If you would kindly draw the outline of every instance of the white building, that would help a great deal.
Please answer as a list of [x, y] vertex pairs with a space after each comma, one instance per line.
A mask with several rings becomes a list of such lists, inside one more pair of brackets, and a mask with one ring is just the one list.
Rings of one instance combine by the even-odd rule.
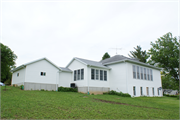
[[131, 59], [121, 55], [117, 55], [99, 62], [74, 57], [70, 62], [65, 68], [57, 66], [47, 59], [45, 58], [40, 59], [20, 66], [14, 69], [12, 79], [12, 84], [24, 85], [25, 90], [38, 90], [42, 89], [49, 90], [57, 90], [57, 88], [61, 86], [66, 87], [71, 87], [71, 85], [75, 83], [78, 88], [78, 92], [87, 93], [101, 94], [110, 90], [114, 90], [118, 92], [128, 93], [132, 96], [162, 96], [162, 90], [159, 88], [162, 88], [160, 72], [161, 69], [144, 63], [140, 62], [136, 59]]

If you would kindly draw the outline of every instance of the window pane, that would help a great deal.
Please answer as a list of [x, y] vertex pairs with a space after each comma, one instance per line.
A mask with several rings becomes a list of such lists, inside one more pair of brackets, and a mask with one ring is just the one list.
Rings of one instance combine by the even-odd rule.
[[78, 76], [77, 80], [80, 80], [80, 70], [78, 70], [78, 74], [77, 72]]
[[147, 79], [150, 80], [149, 69], [147, 69]]
[[76, 81], [76, 70], [74, 70], [74, 81]]
[[143, 69], [144, 68], [140, 67], [141, 71], [141, 79], [143, 79]]
[[146, 81], [146, 68], [144, 68], [144, 78]]
[[150, 73], [151, 81], [153, 81], [153, 76], [152, 69], [150, 69]]
[[85, 79], [84, 78], [84, 69], [81, 69], [81, 80]]
[[146, 91], [147, 89], [147, 95], [149, 95], [149, 88], [147, 86]]
[[99, 70], [96, 70], [96, 80], [100, 79], [99, 78]]
[[154, 88], [152, 88], [152, 92], [154, 96]]
[[133, 66], [133, 78], [136, 79], [136, 69], [134, 65]]
[[107, 81], [107, 71], [104, 71], [104, 81]]
[[140, 89], [141, 97], [143, 94], [143, 88], [141, 86]]
[[136, 90], [134, 85], [133, 87], [133, 91], [134, 97], [136, 94]]
[[100, 80], [103, 80], [103, 72], [104, 71], [100, 70]]
[[137, 79], [140, 79], [139, 66], [137, 66]]
[[45, 71], [43, 75], [46, 76], [46, 72]]
[[94, 75], [95, 70], [93, 69], [91, 69], [91, 79], [94, 80], [95, 78], [95, 73]]

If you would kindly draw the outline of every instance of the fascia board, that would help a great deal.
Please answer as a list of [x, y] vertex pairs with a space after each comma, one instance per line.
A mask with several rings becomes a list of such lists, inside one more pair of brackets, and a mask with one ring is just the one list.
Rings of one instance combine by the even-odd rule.
[[87, 65], [90, 67], [101, 68], [110, 70], [111, 68], [102, 67], [90, 65]]

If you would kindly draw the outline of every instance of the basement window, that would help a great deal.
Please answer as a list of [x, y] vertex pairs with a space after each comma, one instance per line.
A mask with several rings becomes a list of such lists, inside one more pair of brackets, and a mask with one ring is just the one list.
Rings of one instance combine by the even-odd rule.
[[42, 76], [46, 76], [46, 72], [41, 72], [40, 75]]

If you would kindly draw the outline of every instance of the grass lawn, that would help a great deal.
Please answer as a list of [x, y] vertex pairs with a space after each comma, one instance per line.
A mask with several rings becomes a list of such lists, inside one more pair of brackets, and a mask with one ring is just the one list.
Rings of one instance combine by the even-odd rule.
[[7, 86], [7, 91], [4, 91], [4, 85], [1, 89], [1, 119], [179, 119], [179, 101], [177, 98], [167, 97], [144, 97], [132, 98], [122, 97], [114, 95], [90, 95], [78, 93], [68, 92], [39, 91], [24, 91], [19, 89], [19, 88]]

